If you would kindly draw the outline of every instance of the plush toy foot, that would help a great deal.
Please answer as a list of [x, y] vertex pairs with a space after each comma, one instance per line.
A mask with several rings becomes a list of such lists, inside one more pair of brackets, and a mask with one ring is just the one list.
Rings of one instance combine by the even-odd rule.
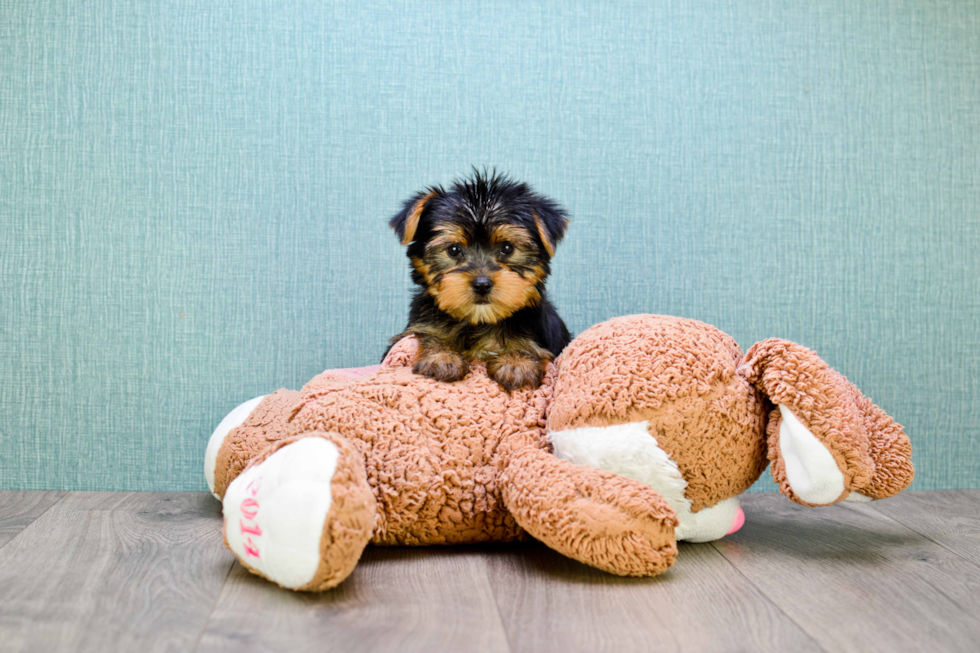
[[224, 417], [216, 428], [209, 439], [205, 454], [205, 477], [210, 491], [219, 501], [222, 497], [215, 490], [215, 476], [218, 454], [230, 431], [240, 426], [266, 396], [262, 395], [241, 404]]
[[616, 474], [569, 463], [539, 449], [529, 448], [513, 458], [504, 473], [503, 485], [505, 503], [519, 524], [533, 536], [553, 549], [573, 559], [614, 574], [626, 576], [655, 576], [669, 568], [676, 559], [677, 551], [674, 529], [678, 523], [673, 509], [663, 497], [647, 485]]
[[314, 433], [282, 441], [271, 446], [253, 461], [228, 487], [223, 500], [225, 542], [242, 564], [251, 571], [286, 588], [307, 591], [321, 591], [337, 585], [347, 577], [355, 566], [376, 525], [376, 503], [367, 481], [362, 457], [343, 437], [334, 434]]
[[908, 487], [913, 477], [910, 443], [903, 429], [844, 377], [833, 370], [811, 350], [785, 340], [772, 339], [753, 344], [738, 371], [775, 405], [767, 424], [768, 450], [772, 476], [787, 497], [806, 506], [829, 505], [845, 499], [855, 501], [886, 498]]
[[210, 491], [220, 500], [229, 484], [243, 471], [248, 464], [268, 446], [287, 437], [287, 424], [289, 417], [299, 398], [299, 392], [281, 389], [271, 394], [256, 398], [242, 404], [229, 413], [221, 422], [210, 437], [205, 454], [205, 474]]
[[658, 444], [656, 439], [650, 432], [647, 420], [600, 427], [584, 427], [549, 433], [548, 437], [553, 446], [555, 456], [578, 465], [584, 465], [611, 472], [644, 483], [652, 488], [668, 502], [675, 512], [679, 523], [674, 533], [678, 541], [705, 542], [717, 540], [739, 529], [744, 523], [744, 516], [737, 497], [728, 498], [696, 512], [692, 512], [692, 502], [686, 495], [688, 485], [675, 462]]

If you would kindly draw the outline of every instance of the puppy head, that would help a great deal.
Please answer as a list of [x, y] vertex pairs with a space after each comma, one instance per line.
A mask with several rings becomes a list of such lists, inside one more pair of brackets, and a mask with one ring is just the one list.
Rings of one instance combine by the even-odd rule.
[[455, 181], [448, 191], [435, 186], [420, 193], [405, 203], [403, 210], [391, 219], [390, 224], [405, 246], [413, 268], [413, 281], [424, 287], [441, 309], [456, 319], [474, 324], [493, 324], [538, 301], [550, 270], [549, 263], [568, 225], [568, 217], [556, 203], [535, 193], [526, 185], [495, 173], [488, 175], [475, 170], [471, 178]]

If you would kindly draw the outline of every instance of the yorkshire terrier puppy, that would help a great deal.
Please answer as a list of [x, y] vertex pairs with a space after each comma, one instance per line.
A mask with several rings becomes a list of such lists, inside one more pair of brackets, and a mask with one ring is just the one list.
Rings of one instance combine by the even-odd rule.
[[413, 334], [421, 345], [414, 372], [449, 383], [466, 376], [471, 360], [485, 361], [489, 376], [508, 390], [540, 385], [546, 366], [570, 341], [569, 331], [546, 296], [545, 282], [550, 271], [549, 264], [569, 222], [562, 209], [554, 202], [533, 192], [527, 185], [493, 173], [475, 171], [471, 179], [455, 181], [448, 191], [432, 186], [406, 202], [403, 209], [389, 223], [407, 249], [412, 268], [412, 280], [420, 287], [413, 298], [406, 329], [391, 341]]

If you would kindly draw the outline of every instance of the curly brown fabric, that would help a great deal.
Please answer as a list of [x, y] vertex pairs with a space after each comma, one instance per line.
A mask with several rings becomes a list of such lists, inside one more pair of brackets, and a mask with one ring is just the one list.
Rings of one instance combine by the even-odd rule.
[[[306, 437], [322, 437], [338, 446], [338, 462], [331, 484], [331, 506], [325, 518], [323, 532], [320, 542], [320, 563], [311, 581], [297, 588], [286, 588], [301, 591], [324, 591], [341, 583], [354, 569], [375, 528], [377, 516], [375, 499], [366, 479], [363, 458], [345, 439], [335, 434], [314, 432], [295, 437], [284, 438], [268, 446], [247, 465], [245, 469], [261, 464], [280, 449]], [[239, 559], [242, 566], [255, 575], [266, 577], [255, 569], [245, 559]], [[224, 544], [228, 546], [227, 537]]]
[[[907, 487], [912, 479], [911, 445], [903, 430], [842, 375], [832, 369], [813, 351], [795, 343], [778, 339], [768, 339], [755, 344], [748, 351], [739, 372], [765, 394], [772, 403], [785, 405], [830, 452], [844, 475], [845, 491], [837, 500], [843, 500], [850, 492], [857, 491], [873, 498], [883, 498]], [[783, 493], [797, 503], [811, 505], [794, 494], [786, 478], [785, 466], [780, 456], [779, 437], [780, 413], [773, 409], [767, 425], [768, 457], [771, 462], [771, 474]]]
[[284, 439], [288, 433], [287, 425], [288, 417], [294, 406], [299, 395], [298, 391], [281, 389], [266, 396], [243, 422], [241, 425], [229, 431], [217, 455], [214, 482], [214, 493], [222, 498], [228, 486], [248, 465], [257, 456], [268, 446]]
[[295, 404], [287, 429], [292, 435], [312, 431], [335, 432], [348, 439], [364, 456], [369, 482], [375, 493], [380, 519], [372, 541], [377, 544], [445, 544], [513, 540], [522, 531], [502, 501], [500, 473], [505, 464], [500, 446], [509, 436], [531, 430], [535, 438], [543, 441], [544, 414], [549, 387], [509, 392], [487, 377], [483, 364], [474, 364], [469, 374], [458, 383], [444, 383], [413, 374], [409, 367], [389, 367], [370, 377], [352, 379], [340, 385], [334, 377], [316, 377], [305, 386]]
[[912, 482], [914, 475], [911, 443], [901, 426], [870, 400], [862, 395], [857, 401], [859, 409], [864, 413], [866, 431], [869, 437], [870, 454], [875, 463], [875, 470], [870, 483], [859, 489], [861, 493], [873, 499], [880, 499], [892, 496], [907, 488]]
[[331, 485], [331, 507], [325, 521], [323, 535], [320, 542], [321, 561], [312, 581], [297, 589], [309, 591], [322, 591], [338, 585], [352, 572], [363, 550], [371, 539], [378, 521], [376, 500], [367, 479], [363, 457], [345, 438], [333, 433], [315, 433], [335, 443], [339, 450], [338, 464]]
[[294, 439], [311, 435], [332, 440], [341, 452], [332, 487], [334, 498], [321, 541], [322, 562], [307, 590], [336, 586], [353, 568], [365, 543], [422, 545], [514, 540], [529, 534], [574, 559], [620, 575], [655, 575], [667, 569], [676, 557], [676, 513], [663, 497], [647, 485], [607, 472], [563, 462], [552, 455], [545, 432], [646, 421], [658, 446], [671, 457], [687, 484], [686, 494], [695, 512], [746, 490], [771, 460], [773, 476], [792, 500], [778, 446], [779, 411], [772, 404], [786, 404], [826, 446], [844, 473], [847, 489], [878, 499], [906, 488], [913, 475], [910, 444], [901, 427], [808, 349], [779, 339], [756, 343], [744, 357], [734, 341], [719, 330], [697, 321], [644, 314], [614, 319], [581, 333], [547, 370], [541, 387], [508, 392], [487, 376], [485, 365], [477, 362], [460, 382], [444, 383], [411, 373], [418, 346], [411, 337], [395, 344], [378, 369], [332, 370], [313, 378], [300, 392], [281, 390], [265, 398], [241, 426], [231, 431], [219, 451], [214, 483], [219, 496], [250, 461], [260, 461]]
[[549, 416], [549, 430], [557, 431], [588, 426], [602, 426], [647, 420], [650, 433], [677, 464], [688, 485], [687, 495], [695, 512], [744, 491], [760, 476], [766, 465], [765, 443], [760, 436], [765, 424], [764, 400], [753, 386], [735, 372], [743, 354], [734, 341], [720, 330], [695, 320], [652, 315], [639, 315], [615, 318], [584, 331], [566, 349], [559, 360], [559, 371]]
[[661, 573], [674, 563], [678, 551], [673, 530], [678, 524], [674, 510], [659, 494], [646, 485], [613, 473], [571, 464], [537, 448], [527, 450], [506, 468], [503, 478], [504, 495], [507, 506], [520, 525], [538, 540], [566, 556], [614, 574], [626, 576], [653, 576]]

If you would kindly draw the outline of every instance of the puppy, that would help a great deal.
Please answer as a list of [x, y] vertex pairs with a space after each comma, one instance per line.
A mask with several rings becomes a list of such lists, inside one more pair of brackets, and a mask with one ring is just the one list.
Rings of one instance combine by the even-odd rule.
[[549, 263], [568, 226], [568, 217], [556, 203], [533, 192], [527, 185], [494, 173], [488, 175], [475, 170], [471, 178], [454, 182], [448, 191], [434, 186], [410, 199], [389, 223], [407, 249], [414, 283], [420, 286], [411, 303], [408, 325], [392, 342], [413, 334], [421, 345], [414, 372], [448, 383], [465, 377], [473, 360], [486, 362], [488, 375], [507, 390], [540, 386], [547, 362], [556, 357], [571, 340], [569, 331], [546, 296], [545, 283], [550, 271]]

